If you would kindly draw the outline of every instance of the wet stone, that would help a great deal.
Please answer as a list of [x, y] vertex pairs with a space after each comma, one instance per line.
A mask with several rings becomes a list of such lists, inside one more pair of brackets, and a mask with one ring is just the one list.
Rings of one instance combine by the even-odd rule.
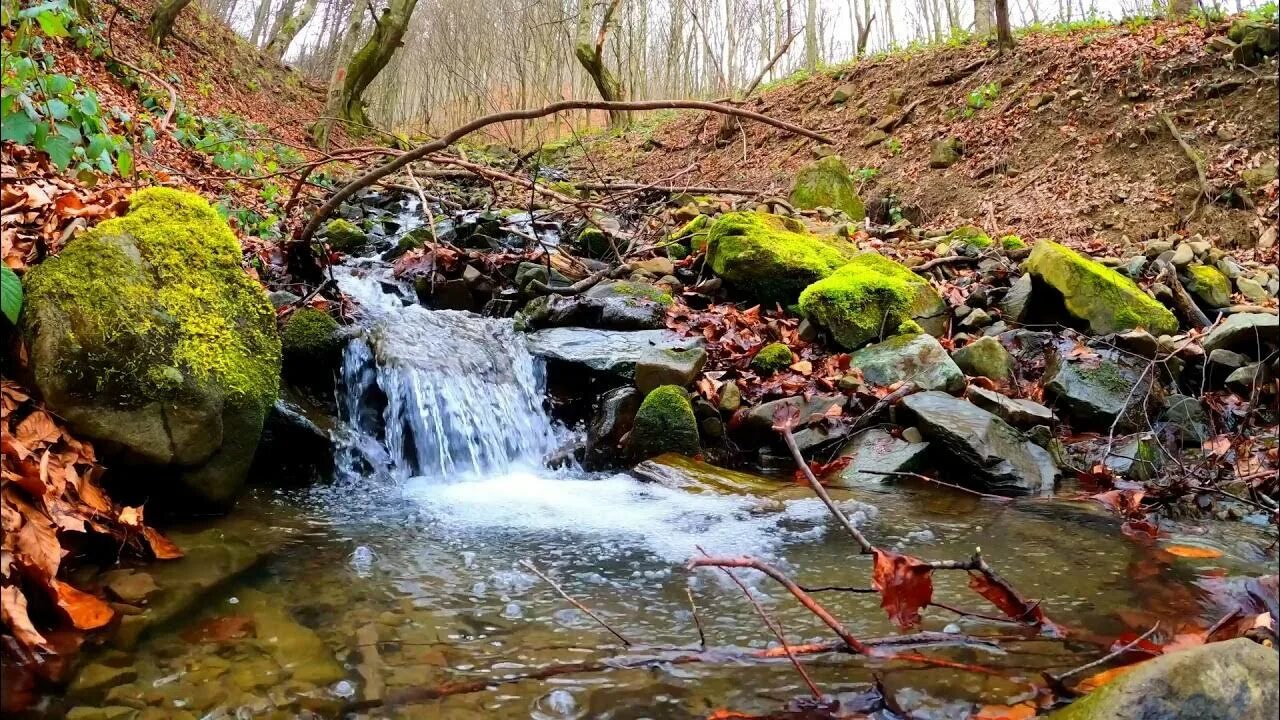
[[68, 697], [83, 700], [94, 700], [101, 699], [110, 688], [114, 686], [131, 682], [137, 678], [137, 671], [131, 667], [114, 667], [99, 663], [91, 663], [79, 671], [67, 690]]
[[914, 471], [923, 466], [925, 454], [929, 446], [928, 442], [912, 442], [897, 438], [882, 429], [871, 429], [859, 433], [840, 449], [839, 455], [852, 458], [849, 465], [841, 472], [833, 484], [840, 487], [856, 487], [868, 484], [884, 482], [889, 477], [871, 472], [901, 472]]
[[949, 392], [958, 392], [963, 389], [965, 382], [964, 375], [934, 336], [926, 334], [906, 336], [897, 336], [854, 352], [850, 357], [850, 365], [861, 370], [866, 382], [880, 386], [889, 386], [899, 382], [909, 381], [926, 390], [943, 390]]
[[970, 386], [967, 395], [968, 399], [979, 407], [992, 413], [1009, 423], [1019, 427], [1028, 428], [1040, 425], [1052, 425], [1056, 423], [1056, 417], [1050, 408], [1030, 400], [1021, 398], [1011, 398], [997, 392], [976, 386]]

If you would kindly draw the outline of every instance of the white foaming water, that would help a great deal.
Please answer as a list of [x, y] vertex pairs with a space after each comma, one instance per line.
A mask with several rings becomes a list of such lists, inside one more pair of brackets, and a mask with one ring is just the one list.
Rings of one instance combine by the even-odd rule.
[[441, 483], [416, 478], [406, 483], [404, 494], [421, 503], [434, 522], [444, 529], [542, 534], [573, 534], [592, 541], [608, 540], [619, 549], [641, 548], [668, 562], [681, 563], [696, 555], [698, 544], [716, 554], [746, 554], [769, 555], [784, 543], [819, 537], [826, 531], [827, 510], [817, 498], [795, 499], [781, 506], [767, 506], [760, 498], [737, 495], [695, 494], [642, 482], [623, 474], [597, 479], [548, 477], [548, 472], [529, 469], [474, 479], [464, 483]]

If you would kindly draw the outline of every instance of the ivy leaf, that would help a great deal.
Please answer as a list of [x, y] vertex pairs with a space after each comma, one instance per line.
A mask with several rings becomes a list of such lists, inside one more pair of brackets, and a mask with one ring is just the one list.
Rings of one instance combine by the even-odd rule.
[[0, 123], [3, 127], [0, 131], [0, 140], [13, 141], [20, 145], [29, 145], [36, 131], [36, 124], [23, 112], [19, 111], [6, 115]]
[[51, 160], [59, 170], [65, 170], [68, 166], [70, 162], [73, 149], [70, 141], [65, 137], [61, 135], [56, 135], [47, 138], [41, 147], [39, 148], [48, 154]]
[[0, 266], [0, 309], [12, 325], [16, 326], [23, 301], [23, 291], [20, 279], [12, 269], [7, 266]]

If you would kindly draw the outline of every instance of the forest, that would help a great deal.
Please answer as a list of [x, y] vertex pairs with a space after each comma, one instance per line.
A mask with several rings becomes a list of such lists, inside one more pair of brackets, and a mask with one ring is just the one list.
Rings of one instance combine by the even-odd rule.
[[0, 0], [0, 713], [13, 718], [88, 720], [350, 719], [975, 720], [1273, 720], [1280, 705], [1280, 21], [1276, 2], [1193, 0], [534, 0], [484, 5], [453, 0]]

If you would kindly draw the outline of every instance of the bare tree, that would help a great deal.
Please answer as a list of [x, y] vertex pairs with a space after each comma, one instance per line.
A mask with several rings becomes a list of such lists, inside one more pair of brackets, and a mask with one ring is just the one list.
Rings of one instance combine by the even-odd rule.
[[147, 33], [150, 40], [160, 47], [172, 33], [173, 26], [178, 16], [192, 0], [162, 0], [155, 8], [150, 16]]
[[316, 11], [318, 0], [306, 0], [302, 8], [295, 14], [288, 15], [279, 25], [265, 47], [265, 51], [277, 60], [281, 60], [296, 36], [309, 21]]
[[[624, 100], [624, 89], [614, 73], [607, 67], [604, 57], [604, 46], [614, 15], [622, 0], [610, 0], [604, 11], [598, 31], [594, 33], [594, 42], [591, 41], [594, 10], [591, 0], [579, 0], [579, 14], [574, 49], [575, 56], [589, 76], [604, 101]], [[615, 128], [625, 128], [629, 123], [629, 113], [613, 110], [609, 110], [610, 125]]]
[[811, 72], [816, 71], [820, 57], [820, 49], [818, 33], [818, 0], [807, 0], [805, 28], [805, 66]]
[[358, 126], [369, 126], [370, 122], [365, 111], [364, 92], [386, 66], [400, 46], [418, 0], [391, 0], [390, 4], [374, 19], [375, 27], [369, 39], [354, 54], [346, 65], [343, 81], [335, 99], [333, 108], [337, 117]]

